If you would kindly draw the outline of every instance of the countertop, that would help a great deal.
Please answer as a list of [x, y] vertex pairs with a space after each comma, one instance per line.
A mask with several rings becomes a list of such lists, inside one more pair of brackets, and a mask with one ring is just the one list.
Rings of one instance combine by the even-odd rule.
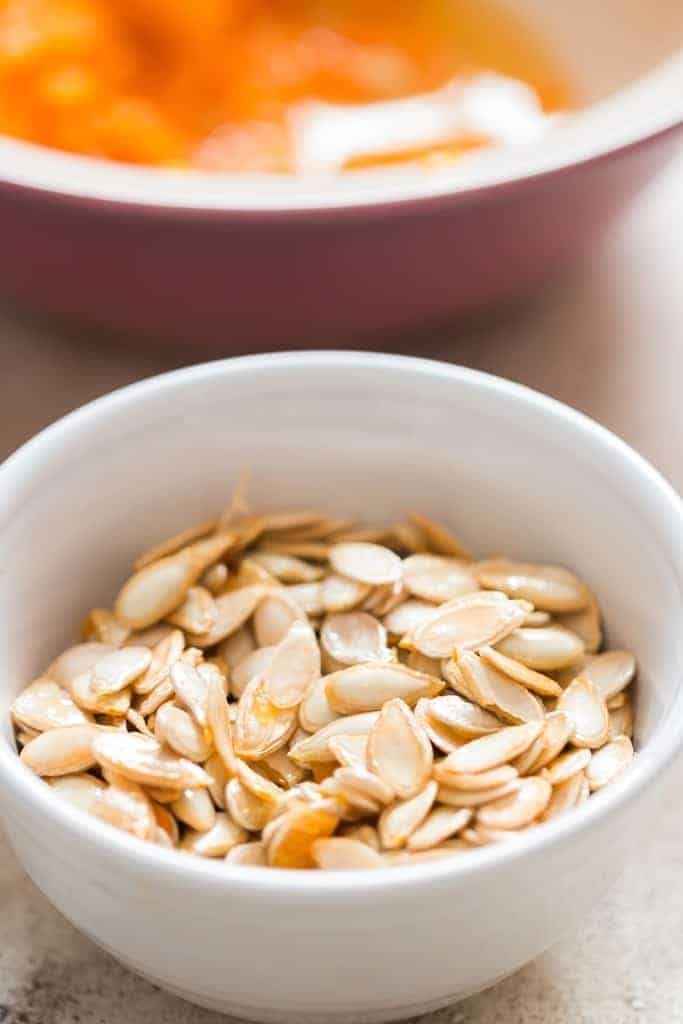
[[[367, 346], [452, 360], [509, 377], [551, 394], [600, 420], [644, 454], [683, 492], [683, 401], [683, 159], [667, 170], [582, 264], [530, 301], [464, 328], [444, 327], [408, 337], [375, 340]], [[683, 786], [683, 762], [679, 762], [659, 788], [660, 812], [655, 832], [642, 836], [638, 857], [620, 883], [597, 905], [584, 926], [513, 977], [455, 1007], [419, 1019], [421, 1024], [672, 1024], [683, 1019], [683, 829], [679, 799]], [[227, 1019], [193, 1007], [136, 978], [76, 932], [31, 885], [0, 838], [0, 1022], [10, 1024], [87, 1024], [216, 1024]], [[91, 331], [60, 328], [0, 311], [0, 458], [62, 413], [115, 387], [163, 370], [222, 354], [192, 349], [145, 348], [140, 343]]]

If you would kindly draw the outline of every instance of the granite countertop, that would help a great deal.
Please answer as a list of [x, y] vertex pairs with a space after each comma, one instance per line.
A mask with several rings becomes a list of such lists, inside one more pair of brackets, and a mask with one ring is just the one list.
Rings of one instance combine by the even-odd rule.
[[[386, 339], [385, 348], [452, 360], [506, 376], [545, 391], [589, 413], [632, 443], [683, 492], [683, 403], [680, 398], [683, 375], [683, 159], [667, 171], [582, 265], [524, 306], [465, 329], [443, 328], [418, 336]], [[637, 857], [619, 884], [594, 910], [583, 927], [513, 977], [455, 1007], [420, 1018], [420, 1024], [673, 1024], [683, 1019], [683, 827], [680, 808], [683, 762], [679, 762], [660, 785], [656, 831], [639, 837]], [[0, 837], [0, 1024], [217, 1024], [228, 1019], [184, 1003], [137, 978], [78, 934], [28, 881]], [[63, 412], [122, 383], [221, 353], [192, 350], [144, 350], [126, 340], [33, 323], [0, 311], [1, 409], [0, 457]]]

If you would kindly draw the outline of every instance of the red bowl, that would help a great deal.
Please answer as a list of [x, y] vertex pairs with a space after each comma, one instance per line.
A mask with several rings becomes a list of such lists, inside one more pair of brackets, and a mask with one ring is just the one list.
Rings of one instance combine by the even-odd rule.
[[413, 327], [524, 292], [578, 253], [652, 177], [677, 147], [683, 118], [683, 56], [677, 56], [627, 88], [560, 125], [539, 145], [478, 152], [447, 171], [419, 173], [409, 169], [361, 174], [323, 183], [279, 178], [242, 179], [135, 168], [65, 154], [0, 137], [0, 295], [17, 303], [49, 312], [158, 335], [215, 341], [225, 350], [286, 342], [326, 341], [372, 331]]

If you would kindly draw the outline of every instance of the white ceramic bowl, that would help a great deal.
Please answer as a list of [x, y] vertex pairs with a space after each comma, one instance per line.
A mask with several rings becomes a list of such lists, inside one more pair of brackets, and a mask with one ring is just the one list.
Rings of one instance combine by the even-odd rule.
[[[31, 878], [69, 920], [125, 964], [163, 987], [208, 1007], [261, 1021], [379, 1021], [408, 1016], [461, 998], [515, 971], [580, 921], [618, 875], [632, 843], [645, 828], [652, 789], [683, 738], [683, 510], [679, 499], [653, 469], [613, 435], [562, 405], [511, 383], [443, 364], [371, 354], [312, 353], [245, 358], [188, 369], [127, 388], [75, 412], [27, 444], [0, 469], [0, 620], [4, 625], [0, 657], [0, 804], [8, 837]], [[637, 763], [624, 778], [576, 812], [530, 832], [517, 842], [480, 849], [446, 861], [353, 875], [247, 869], [177, 855], [110, 829], [57, 801], [15, 756], [7, 708], [12, 698], [70, 638], [86, 607], [110, 601], [134, 553], [152, 541], [221, 507], [240, 467], [253, 467], [255, 504], [276, 507], [322, 504], [337, 512], [391, 519], [414, 507], [447, 518], [474, 548], [567, 562], [590, 582], [606, 611], [610, 642], [630, 646], [638, 655]]]

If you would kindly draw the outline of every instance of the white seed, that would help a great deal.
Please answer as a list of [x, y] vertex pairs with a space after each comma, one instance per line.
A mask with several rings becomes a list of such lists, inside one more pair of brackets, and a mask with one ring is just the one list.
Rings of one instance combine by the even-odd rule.
[[621, 650], [613, 650], [589, 658], [580, 671], [581, 675], [597, 686], [605, 700], [609, 700], [625, 689], [631, 682], [635, 676], [636, 668], [635, 658], [630, 652]]
[[264, 678], [271, 665], [276, 646], [257, 648], [245, 657], [233, 670], [231, 674], [231, 692], [237, 699], [241, 697], [248, 684], [257, 677]]
[[580, 610], [559, 615], [558, 619], [561, 625], [575, 633], [581, 638], [588, 653], [596, 653], [602, 645], [603, 636], [601, 616], [599, 606], [594, 596], [589, 593], [589, 600], [585, 607]]
[[249, 760], [259, 760], [283, 746], [296, 729], [297, 721], [297, 708], [279, 709], [270, 701], [263, 680], [257, 677], [249, 683], [240, 700], [233, 731], [234, 748], [237, 754]]
[[530, 824], [546, 809], [552, 794], [551, 784], [545, 779], [538, 777], [531, 777], [520, 781], [517, 787], [513, 792], [486, 805], [478, 811], [477, 823], [488, 827], [507, 830], [523, 828]]
[[407, 558], [403, 564], [403, 579], [406, 587], [413, 596], [435, 603], [440, 604], [479, 590], [478, 582], [467, 563], [453, 558], [429, 554], [416, 554]]
[[237, 772], [237, 759], [234, 752], [232, 736], [232, 729], [227, 701], [220, 685], [216, 680], [209, 680], [207, 687], [207, 699], [206, 708], [207, 726], [212, 738], [214, 747], [227, 775], [231, 777]]
[[285, 583], [299, 584], [317, 581], [325, 574], [321, 566], [314, 566], [299, 558], [267, 551], [254, 551], [249, 558], [263, 567], [274, 577]]
[[451, 807], [462, 808], [478, 808], [513, 792], [519, 784], [519, 779], [515, 778], [496, 786], [480, 790], [472, 790], [456, 789], [442, 783], [439, 787], [437, 798], [438, 802]]
[[217, 521], [212, 519], [190, 527], [178, 532], [150, 548], [138, 557], [134, 563], [134, 570], [140, 570], [150, 563], [155, 562], [168, 555], [174, 554], [181, 549], [213, 532], [217, 525]]
[[259, 647], [273, 646], [279, 644], [287, 634], [295, 621], [307, 622], [305, 614], [283, 587], [267, 595], [259, 604], [254, 615], [254, 627], [257, 643]]
[[310, 687], [320, 676], [321, 669], [319, 649], [314, 632], [307, 623], [296, 621], [291, 626], [288, 632], [273, 653], [270, 663], [264, 671], [263, 676], [267, 693], [270, 700], [277, 708], [293, 708], [300, 704]]
[[[430, 740], [439, 751], [449, 753], [459, 748], [463, 742], [455, 732], [429, 714], [429, 701], [423, 699], [418, 701], [414, 712], [417, 720]], [[501, 723], [497, 723], [498, 728]]]
[[469, 773], [485, 771], [508, 762], [520, 754], [540, 735], [543, 728], [543, 722], [530, 722], [522, 725], [503, 728], [497, 732], [471, 741], [449, 755], [442, 764], [447, 766], [447, 770]]
[[170, 679], [166, 679], [158, 684], [152, 691], [139, 701], [137, 708], [138, 712], [148, 719], [148, 725], [150, 725], [151, 717], [162, 704], [173, 697], [174, 693], [174, 689]]
[[280, 749], [262, 759], [263, 763], [268, 770], [280, 784], [289, 787], [293, 786], [300, 782], [304, 777], [304, 769], [290, 758], [284, 749]]
[[92, 671], [92, 687], [95, 693], [112, 694], [119, 692], [130, 685], [148, 669], [152, 660], [152, 652], [145, 646], [127, 646], [106, 655], [96, 663]]
[[118, 648], [126, 643], [131, 632], [129, 628], [120, 624], [110, 610], [101, 608], [95, 608], [90, 611], [82, 627], [82, 636], [85, 641], [103, 642]]
[[536, 628], [548, 625], [551, 621], [551, 617], [548, 612], [535, 610], [528, 613], [523, 622], [523, 626], [531, 628]]
[[286, 591], [289, 597], [298, 605], [302, 612], [309, 616], [313, 616], [322, 615], [325, 609], [323, 601], [323, 585], [320, 581], [311, 583], [295, 584], [286, 587]]
[[375, 662], [362, 665], [356, 665], [327, 676], [326, 689], [327, 699], [334, 710], [343, 714], [351, 714], [381, 709], [386, 702], [399, 697], [409, 705], [413, 705], [422, 697], [435, 697], [443, 688], [443, 682], [412, 670], [402, 665]]
[[263, 844], [257, 841], [242, 843], [236, 845], [231, 848], [225, 858], [226, 863], [244, 866], [252, 866], [263, 867], [267, 866], [267, 861], [266, 850]]
[[367, 756], [369, 767], [400, 797], [404, 799], [412, 797], [424, 787], [431, 773], [433, 758], [432, 747], [424, 731], [406, 703], [399, 699], [391, 699], [385, 703], [369, 734]]
[[512, 723], [519, 723], [527, 721], [542, 721], [544, 717], [544, 709], [539, 700], [525, 688], [480, 659], [478, 655], [469, 651], [457, 651], [455, 659], [469, 690], [473, 693], [477, 702], [483, 707], [495, 711], [499, 716]]
[[384, 617], [383, 622], [385, 627], [388, 632], [397, 636], [414, 633], [434, 612], [434, 605], [427, 602], [415, 599], [408, 599], [401, 603]]
[[357, 611], [327, 615], [320, 632], [321, 649], [342, 666], [349, 666], [372, 661], [388, 661], [392, 656], [387, 646], [386, 628], [374, 617], [366, 612]]
[[298, 763], [305, 766], [309, 766], [317, 763], [334, 762], [335, 756], [329, 746], [329, 741], [333, 736], [342, 735], [363, 735], [368, 736], [379, 716], [378, 712], [367, 713], [340, 718], [330, 723], [312, 735], [300, 740], [289, 749], [289, 756]]
[[314, 733], [321, 729], [339, 717], [338, 713], [331, 707], [327, 695], [326, 689], [328, 677], [323, 676], [314, 682], [310, 687], [299, 708], [299, 720], [301, 725], [307, 732]]
[[554, 786], [561, 784], [574, 775], [584, 770], [589, 765], [592, 755], [590, 750], [583, 748], [582, 749], [570, 750], [557, 757], [547, 768], [543, 769], [543, 773], [549, 782]]
[[200, 584], [208, 590], [214, 597], [219, 595], [225, 588], [228, 582], [229, 576], [229, 572], [227, 566], [223, 563], [219, 562], [212, 566], [204, 572], [200, 579]]
[[237, 775], [245, 788], [260, 800], [272, 805], [278, 803], [283, 795], [283, 790], [269, 779], [243, 761], [238, 759], [237, 764]]
[[206, 760], [211, 754], [211, 744], [207, 742], [204, 731], [188, 713], [169, 702], [160, 707], [156, 716], [155, 725], [155, 734], [157, 739], [168, 744], [175, 752], [192, 761], [200, 763]]
[[115, 603], [115, 615], [122, 624], [138, 630], [154, 624], [176, 609], [183, 601], [189, 589], [212, 563], [219, 560], [234, 544], [234, 535], [222, 534], [195, 543], [174, 554], [146, 565], [129, 579], [120, 592]]
[[109, 785], [98, 791], [92, 802], [90, 813], [111, 825], [144, 840], [154, 839], [156, 828], [156, 820], [151, 802], [140, 786], [115, 772], [108, 774]]
[[76, 706], [69, 693], [57, 683], [45, 678], [39, 678], [20, 693], [11, 706], [11, 715], [16, 724], [28, 730], [38, 733], [54, 728], [83, 724], [92, 720], [91, 716]]
[[220, 809], [224, 809], [225, 786], [228, 780], [228, 776], [221, 758], [216, 752], [210, 756], [202, 766], [209, 777], [208, 790], [216, 806]]
[[401, 577], [402, 561], [391, 549], [375, 544], [364, 542], [347, 543], [332, 545], [329, 555], [330, 564], [337, 573], [356, 581], [374, 586], [397, 582]]
[[189, 633], [205, 633], [212, 629], [218, 619], [218, 610], [213, 596], [209, 590], [201, 586], [194, 586], [189, 589], [184, 601], [168, 619], [171, 624]]
[[329, 748], [341, 765], [353, 769], [367, 767], [367, 747], [368, 737], [364, 735], [350, 735], [343, 734], [332, 737], [329, 741]]
[[382, 847], [387, 850], [396, 849], [404, 845], [422, 823], [430, 811], [436, 797], [438, 788], [436, 782], [430, 780], [415, 794], [410, 798], [397, 801], [384, 809], [379, 817], [378, 830]]
[[633, 707], [629, 698], [621, 708], [609, 712], [609, 719], [608, 740], [613, 740], [622, 734], [632, 739], [633, 733]]
[[541, 747], [528, 773], [535, 773], [555, 759], [561, 752], [571, 737], [574, 729], [574, 722], [564, 711], [554, 711], [547, 716], [543, 732], [539, 738], [541, 742]]
[[574, 728], [571, 737], [572, 743], [577, 746], [595, 748], [602, 746], [607, 737], [609, 726], [609, 716], [603, 695], [597, 685], [580, 675], [567, 688], [557, 702], [557, 710], [562, 711], [572, 720]]
[[223, 812], [217, 812], [214, 826], [206, 832], [198, 832], [192, 829], [188, 829], [181, 840], [179, 845], [182, 850], [195, 855], [214, 858], [225, 857], [233, 847], [246, 842], [249, 834], [242, 828], [231, 820], [229, 816]]
[[463, 741], [479, 737], [496, 731], [501, 728], [500, 720], [477, 705], [454, 694], [448, 694], [428, 701], [425, 707], [425, 713], [432, 719], [449, 728], [458, 740]]
[[[334, 778], [338, 783], [341, 793], [345, 796], [349, 793], [353, 794], [357, 792], [371, 800], [381, 804], [386, 804], [392, 801], [395, 796], [394, 792], [383, 780], [363, 766], [355, 767], [341, 767], [335, 771]], [[348, 797], [353, 803], [353, 797]]]
[[355, 839], [346, 837], [330, 837], [315, 840], [311, 848], [311, 854], [315, 863], [319, 868], [327, 870], [362, 870], [375, 869], [383, 866], [382, 857], [368, 845]]
[[553, 612], [573, 611], [584, 607], [587, 603], [590, 595], [585, 586], [570, 571], [558, 566], [516, 562], [502, 558], [479, 563], [473, 568], [481, 586], [491, 590], [501, 591], [513, 598], [520, 598], [530, 601], [536, 608]]
[[171, 804], [171, 808], [176, 817], [191, 828], [199, 832], [207, 832], [214, 827], [216, 820], [216, 811], [208, 791], [204, 789], [186, 789], [179, 798]]
[[230, 673], [250, 654], [257, 648], [251, 629], [245, 625], [238, 629], [219, 644], [217, 649], [218, 657], [222, 659]]
[[73, 680], [70, 686], [71, 695], [75, 703], [81, 708], [94, 713], [124, 717], [130, 706], [132, 693], [130, 687], [115, 693], [101, 693], [96, 690], [94, 684], [94, 668]]
[[321, 597], [322, 603], [322, 610], [329, 613], [349, 611], [355, 608], [368, 597], [371, 589], [370, 585], [332, 572], [323, 580]]
[[171, 666], [180, 659], [184, 652], [185, 640], [182, 631], [175, 629], [160, 640], [152, 649], [152, 658], [149, 666], [144, 675], [135, 682], [134, 689], [137, 694], [144, 695], [151, 693], [161, 683], [165, 682], [169, 679]]
[[312, 847], [316, 839], [328, 837], [334, 832], [339, 820], [336, 801], [318, 800], [316, 803], [299, 807], [292, 807], [277, 820], [275, 829], [268, 844], [268, 862], [271, 867], [288, 868], [305, 868], [314, 866]]
[[208, 682], [195, 667], [183, 660], [179, 660], [170, 668], [170, 677], [178, 702], [186, 708], [198, 724], [203, 727], [207, 724], [207, 714]]
[[152, 736], [155, 734], [153, 732], [148, 726], [144, 717], [140, 712], [133, 708], [129, 708], [126, 714], [126, 721], [132, 725], [135, 730], [145, 735]]
[[228, 591], [214, 600], [216, 617], [213, 627], [203, 633], [193, 633], [188, 636], [188, 640], [194, 645], [201, 648], [211, 647], [224, 640], [243, 626], [252, 615], [268, 591], [266, 586], [260, 583], [256, 583], [236, 590]]
[[573, 808], [578, 802], [585, 779], [584, 772], [578, 772], [553, 787], [552, 796], [540, 820], [547, 821], [564, 813]]
[[72, 774], [55, 777], [48, 780], [51, 788], [59, 797], [80, 810], [91, 813], [93, 804], [100, 791], [104, 790], [105, 784], [100, 779], [88, 774]]
[[488, 665], [522, 686], [542, 697], [556, 697], [561, 694], [562, 688], [556, 681], [507, 656], [500, 651], [485, 645], [479, 652], [480, 658]]
[[72, 681], [84, 673], [89, 671], [106, 655], [117, 649], [114, 645], [96, 642], [87, 642], [70, 647], [55, 659], [48, 667], [43, 674], [43, 678], [48, 678], [69, 690]]
[[431, 811], [420, 827], [408, 838], [407, 845], [408, 850], [425, 850], [433, 848], [456, 834], [470, 823], [472, 811], [466, 808], [457, 809], [441, 806]]
[[451, 788], [463, 790], [470, 792], [479, 792], [491, 789], [515, 780], [518, 776], [517, 770], [512, 766], [507, 764], [478, 773], [462, 773], [454, 772], [445, 761], [435, 765], [433, 775], [436, 780]]
[[633, 747], [629, 738], [625, 736], [620, 736], [597, 751], [593, 756], [585, 771], [585, 775], [591, 791], [600, 790], [620, 776], [630, 765], [634, 756]]
[[154, 739], [135, 733], [108, 732], [97, 735], [92, 745], [93, 758], [104, 768], [116, 771], [131, 781], [159, 787], [194, 788], [208, 785], [209, 779], [205, 772], [195, 764], [186, 759], [173, 755]]
[[249, 831], [260, 831], [265, 827], [270, 815], [270, 805], [255, 795], [247, 789], [239, 778], [235, 777], [228, 782], [225, 792], [225, 802], [231, 816], [237, 824]]
[[487, 644], [495, 644], [523, 622], [528, 609], [494, 592], [469, 594], [438, 607], [431, 617], [416, 630], [411, 640], [413, 646], [428, 657], [445, 658], [450, 656], [455, 648], [473, 650]]
[[537, 628], [518, 628], [496, 643], [497, 649], [508, 657], [518, 661], [530, 668], [541, 671], [550, 671], [563, 668], [575, 662], [583, 653], [584, 649], [582, 641], [577, 635], [562, 627], [552, 625], [547, 627]]

